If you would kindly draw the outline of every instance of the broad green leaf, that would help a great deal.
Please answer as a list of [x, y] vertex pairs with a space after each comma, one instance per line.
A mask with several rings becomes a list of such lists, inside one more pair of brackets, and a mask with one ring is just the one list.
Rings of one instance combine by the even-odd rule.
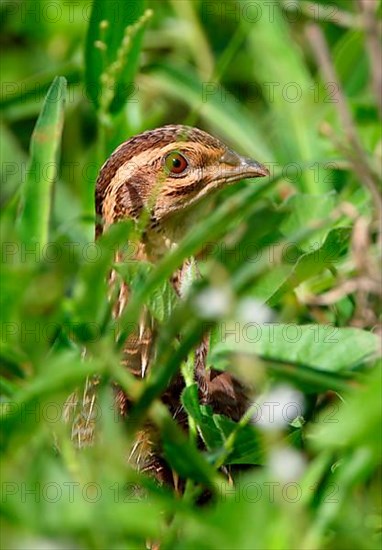
[[[153, 317], [162, 323], [169, 319], [172, 311], [178, 300], [177, 294], [169, 281], [165, 280], [162, 284], [153, 290], [148, 301], [147, 306]], [[141, 261], [139, 262], [133, 259], [130, 254], [128, 259], [124, 262], [116, 265], [116, 271], [122, 275], [123, 279], [128, 285], [132, 293], [138, 290], [143, 286], [154, 266], [152, 264]]]
[[216, 458], [221, 454], [227, 454], [224, 445], [231, 434], [235, 432], [233, 448], [229, 450], [228, 455], [224, 460], [224, 464], [259, 464], [263, 459], [263, 454], [261, 450], [261, 444], [258, 433], [254, 427], [249, 425], [240, 426], [229, 418], [223, 415], [214, 414], [211, 408], [207, 406], [200, 406], [198, 400], [198, 393], [196, 384], [185, 388], [182, 394], [182, 402], [187, 412], [196, 422], [202, 438], [211, 454], [211, 458]]
[[238, 334], [231, 331], [223, 335], [223, 341], [215, 345], [211, 359], [213, 362], [213, 356], [226, 355], [238, 353], [253, 354], [266, 360], [293, 364], [335, 373], [349, 371], [376, 356], [378, 352], [378, 337], [372, 333], [357, 328], [339, 328], [328, 325], [306, 325], [274, 323], [260, 324], [252, 323], [244, 326], [242, 332]]
[[22, 209], [18, 220], [20, 233], [23, 242], [28, 245], [37, 244], [42, 248], [48, 240], [52, 192], [53, 186], [57, 176], [60, 145], [64, 119], [64, 109], [66, 89], [66, 80], [62, 77], [55, 77], [46, 97], [32, 136], [30, 150], [30, 162], [27, 177], [22, 190]]
[[156, 407], [155, 420], [161, 431], [163, 450], [166, 457], [169, 463], [181, 477], [192, 479], [208, 485], [212, 484], [218, 479], [218, 475], [206, 459], [189, 440], [172, 418], [164, 407]]
[[167, 322], [170, 317], [172, 311], [176, 304], [178, 300], [177, 296], [174, 289], [169, 282], [166, 281], [162, 286], [155, 289], [152, 294], [148, 303], [149, 310], [155, 319], [156, 319], [160, 322]]
[[262, 439], [255, 427], [249, 424], [239, 426], [229, 418], [223, 415], [213, 415], [214, 421], [225, 441], [234, 433], [233, 447], [224, 462], [227, 464], [253, 464], [257, 465], [264, 463], [265, 453]]
[[197, 423], [198, 429], [209, 451], [215, 451], [223, 446], [224, 440], [220, 431], [214, 421], [212, 412], [208, 407], [200, 406], [198, 395], [198, 389], [196, 384], [186, 387], [182, 393], [182, 404], [187, 412], [195, 421]]
[[195, 383], [188, 386], [183, 390], [181, 398], [183, 406], [184, 406], [188, 414], [194, 418], [197, 422], [201, 422], [202, 418], [202, 413], [199, 401], [198, 392], [198, 387], [196, 383]]

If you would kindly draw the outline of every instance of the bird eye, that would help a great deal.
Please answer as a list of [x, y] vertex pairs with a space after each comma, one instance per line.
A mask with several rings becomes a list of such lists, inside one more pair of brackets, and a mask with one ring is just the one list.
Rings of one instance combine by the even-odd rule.
[[189, 163], [185, 156], [178, 152], [175, 151], [170, 153], [166, 156], [164, 160], [164, 164], [166, 168], [169, 173], [175, 175], [179, 175], [183, 173], [187, 168]]

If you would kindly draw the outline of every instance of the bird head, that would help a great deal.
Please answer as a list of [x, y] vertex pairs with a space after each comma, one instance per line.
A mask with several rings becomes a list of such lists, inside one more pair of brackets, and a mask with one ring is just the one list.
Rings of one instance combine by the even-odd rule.
[[137, 219], [143, 212], [148, 210], [152, 228], [160, 226], [176, 214], [184, 212], [191, 206], [225, 186], [244, 178], [254, 178], [269, 175], [268, 169], [256, 161], [242, 156], [230, 149], [220, 140], [197, 128], [179, 125], [171, 125], [145, 132], [126, 141], [117, 148], [102, 167], [97, 181], [96, 192], [96, 208], [98, 216], [106, 226], [120, 219], [129, 218]]

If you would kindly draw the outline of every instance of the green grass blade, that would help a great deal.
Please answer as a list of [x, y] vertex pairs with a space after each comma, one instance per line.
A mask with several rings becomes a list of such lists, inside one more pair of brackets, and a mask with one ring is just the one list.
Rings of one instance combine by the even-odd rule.
[[[119, 50], [124, 38], [126, 27], [135, 24], [144, 12], [144, 0], [120, 0], [111, 2], [107, 0], [94, 0], [86, 41], [85, 52], [85, 83], [87, 95], [93, 102], [96, 108], [100, 108], [103, 89], [101, 76], [109, 66], [117, 60]], [[129, 62], [124, 66], [114, 87], [114, 98], [111, 110], [116, 111], [122, 107], [127, 96], [133, 91], [132, 82], [137, 69], [143, 32], [143, 27], [131, 39], [131, 45], [129, 49]]]
[[[152, 68], [149, 74], [143, 81], [147, 85], [156, 89], [172, 98], [185, 102], [193, 110], [187, 123], [195, 124], [194, 116], [200, 116], [224, 138], [231, 144], [262, 162], [271, 162], [274, 156], [264, 139], [254, 117], [248, 109], [238, 103], [227, 94], [223, 100], [217, 90], [222, 90], [217, 83], [201, 82], [198, 76], [190, 70], [161, 63]], [[209, 95], [208, 86], [212, 86], [215, 92]]]
[[170, 276], [181, 264], [184, 259], [196, 254], [208, 240], [218, 238], [228, 230], [240, 217], [244, 217], [249, 210], [253, 209], [253, 202], [274, 185], [277, 180], [271, 180], [254, 188], [249, 187], [238, 193], [214, 212], [205, 222], [193, 231], [189, 232], [180, 245], [164, 258], [150, 275], [146, 282], [132, 298], [128, 306], [119, 319], [118, 324], [122, 331], [118, 340], [119, 345], [122, 346], [128, 334], [123, 329], [136, 319], [142, 305], [148, 298], [153, 290]]
[[[318, 130], [321, 119], [321, 110], [316, 103], [314, 81], [310, 75], [308, 66], [295, 42], [291, 38], [290, 29], [282, 15], [281, 9], [276, 3], [272, 7], [272, 16], [264, 17], [249, 28], [249, 41], [253, 54], [253, 76], [263, 88], [264, 96], [269, 105], [273, 122], [273, 131], [275, 142], [275, 148], [278, 152], [278, 160], [281, 164], [292, 161], [300, 164], [313, 161], [323, 155], [323, 149]], [[313, 171], [306, 171], [301, 178], [301, 190], [308, 193], [317, 194], [329, 190], [324, 180], [315, 181]]]
[[40, 114], [33, 132], [30, 149], [30, 163], [27, 177], [22, 192], [22, 209], [18, 220], [21, 238], [24, 243], [38, 243], [42, 247], [46, 244], [48, 239], [52, 189], [57, 176], [57, 165], [64, 120], [64, 108], [67, 83], [65, 77], [56, 77], [48, 91]]

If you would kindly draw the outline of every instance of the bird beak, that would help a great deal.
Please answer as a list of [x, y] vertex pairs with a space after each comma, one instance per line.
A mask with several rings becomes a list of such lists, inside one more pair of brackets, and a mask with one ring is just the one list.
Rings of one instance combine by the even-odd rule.
[[266, 167], [255, 160], [241, 156], [231, 150], [227, 149], [220, 159], [221, 168], [222, 172], [222, 176], [226, 178], [226, 181], [236, 181], [240, 179], [249, 178], [264, 177], [269, 175], [269, 171]]

